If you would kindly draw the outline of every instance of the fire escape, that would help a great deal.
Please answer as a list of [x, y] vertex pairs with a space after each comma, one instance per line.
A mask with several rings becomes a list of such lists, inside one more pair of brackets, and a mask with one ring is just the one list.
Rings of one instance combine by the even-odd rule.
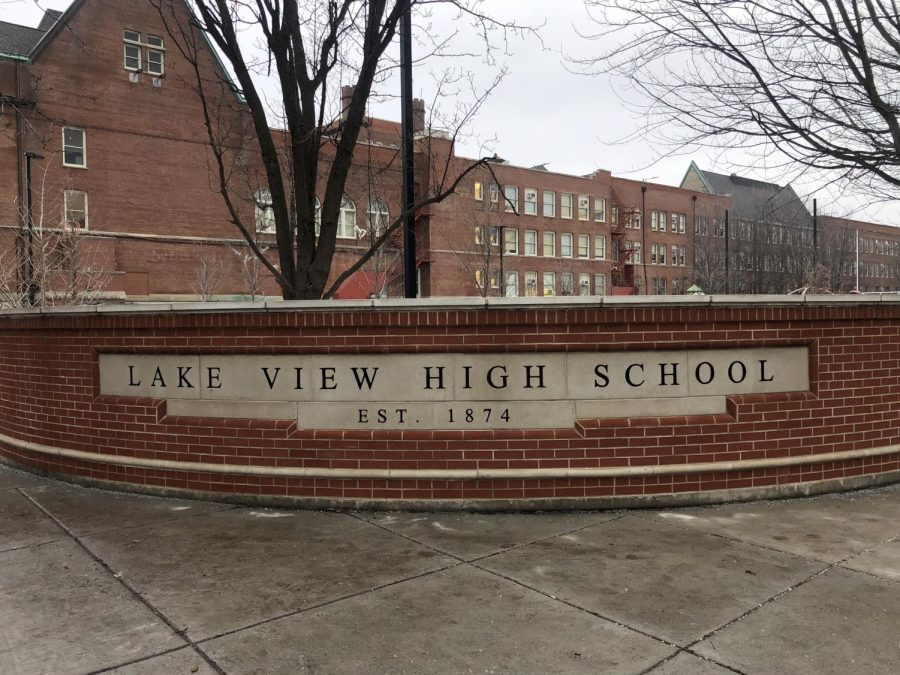
[[612, 201], [611, 232], [611, 244], [612, 252], [611, 295], [634, 295], [636, 291], [634, 280], [634, 242], [626, 237], [628, 230], [639, 222], [641, 215], [639, 209], [623, 205], [614, 188], [611, 193]]

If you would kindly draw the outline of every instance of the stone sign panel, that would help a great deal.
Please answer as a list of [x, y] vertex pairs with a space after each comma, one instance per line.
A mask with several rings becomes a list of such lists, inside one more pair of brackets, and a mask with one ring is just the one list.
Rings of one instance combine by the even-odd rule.
[[304, 355], [230, 355], [100, 354], [100, 394], [168, 399], [170, 415], [296, 419], [301, 428], [346, 429], [501, 429], [570, 427], [580, 418], [709, 414], [725, 411], [725, 396], [809, 390], [809, 356], [807, 347], [621, 352], [552, 352], [520, 354]]

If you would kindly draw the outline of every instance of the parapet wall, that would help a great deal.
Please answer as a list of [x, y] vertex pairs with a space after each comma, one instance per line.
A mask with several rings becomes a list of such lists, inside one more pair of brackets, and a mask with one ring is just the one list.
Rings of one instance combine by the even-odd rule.
[[892, 296], [499, 299], [124, 306], [0, 313], [0, 460], [38, 472], [112, 488], [250, 502], [318, 507], [523, 509], [682, 504], [783, 496], [859, 487], [900, 480], [900, 299]]

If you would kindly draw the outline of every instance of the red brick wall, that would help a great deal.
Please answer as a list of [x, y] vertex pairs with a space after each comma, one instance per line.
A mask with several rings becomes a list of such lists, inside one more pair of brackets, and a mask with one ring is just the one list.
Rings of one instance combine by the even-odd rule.
[[[585, 479], [540, 478], [540, 469], [662, 466], [769, 459], [865, 450], [899, 444], [900, 302], [858, 302], [720, 305], [704, 302], [650, 304], [633, 301], [583, 304], [538, 301], [511, 307], [344, 308], [330, 304], [279, 311], [84, 313], [0, 316], [0, 433], [8, 438], [72, 450], [183, 462], [338, 469], [529, 469], [533, 477], [486, 480], [391, 480], [240, 476], [195, 471], [146, 469], [42, 455], [3, 441], [0, 454], [26, 467], [95, 480], [125, 482], [138, 486], [322, 500], [514, 500], [674, 495], [740, 488], [780, 489], [801, 483], [877, 475], [900, 470], [898, 452], [888, 451], [875, 456], [781, 467]], [[808, 393], [729, 397], [728, 414], [686, 417], [597, 420], [579, 420], [574, 429], [479, 431], [299, 431], [293, 422], [167, 417], [164, 401], [99, 397], [97, 353], [306, 353], [325, 354], [566, 351], [773, 346], [809, 345], [811, 389]]]

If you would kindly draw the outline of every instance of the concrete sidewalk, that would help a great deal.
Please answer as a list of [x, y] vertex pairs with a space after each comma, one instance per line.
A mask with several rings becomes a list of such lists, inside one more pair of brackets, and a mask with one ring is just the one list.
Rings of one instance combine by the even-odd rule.
[[898, 486], [811, 499], [677, 510], [495, 515], [275, 511], [117, 494], [71, 486], [0, 467], [0, 673], [379, 673], [769, 673], [900, 673], [900, 490]]

